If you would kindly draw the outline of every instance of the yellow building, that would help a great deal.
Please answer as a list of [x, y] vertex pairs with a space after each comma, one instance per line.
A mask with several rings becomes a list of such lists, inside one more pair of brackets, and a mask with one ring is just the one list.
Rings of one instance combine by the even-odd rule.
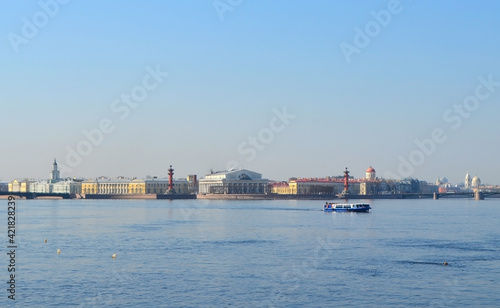
[[99, 178], [95, 180], [87, 180], [82, 182], [82, 193], [85, 194], [128, 194], [129, 189], [129, 179], [121, 178], [115, 179], [103, 178]]
[[[115, 179], [105, 178], [99, 178], [95, 180], [91, 179], [82, 182], [82, 194], [115, 194], [119, 195], [126, 194], [163, 194], [167, 192], [169, 187], [169, 183], [168, 179], [159, 179], [155, 178], [141, 179], [135, 179], [119, 178]], [[178, 179], [173, 181], [175, 192], [179, 194], [189, 194], [189, 182], [186, 180], [180, 180]]]
[[144, 180], [140, 179], [134, 179], [129, 182], [128, 187], [129, 194], [145, 194], [146, 192], [146, 185]]
[[34, 180], [26, 179], [20, 180], [22, 179], [16, 179], [11, 182], [8, 183], [8, 191], [11, 192], [21, 192], [23, 193], [30, 192], [29, 186], [30, 188], [30, 183], [34, 182]]
[[377, 187], [378, 183], [375, 181], [367, 181], [360, 183], [360, 195], [371, 195], [376, 194], [378, 193], [378, 189]]
[[82, 182], [82, 193], [85, 194], [96, 194], [98, 190], [98, 186], [97, 181], [93, 180], [86, 180]]
[[292, 183], [291, 181], [290, 183], [284, 182], [280, 182], [278, 183], [273, 183], [271, 186], [271, 193], [278, 194], [296, 194], [296, 190], [297, 184], [296, 182]]
[[[305, 179], [293, 179], [288, 182], [276, 183], [271, 186], [271, 192], [278, 194], [296, 194], [300, 195], [321, 194], [338, 194], [342, 192], [344, 188], [344, 184], [342, 179], [330, 178], [309, 178]], [[355, 194], [359, 193], [359, 182], [355, 181], [350, 182], [350, 186], [349, 190]]]

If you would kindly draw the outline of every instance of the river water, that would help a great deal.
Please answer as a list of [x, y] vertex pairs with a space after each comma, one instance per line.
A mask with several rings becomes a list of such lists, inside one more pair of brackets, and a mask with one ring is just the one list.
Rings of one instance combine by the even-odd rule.
[[[321, 201], [299, 201], [135, 200], [16, 200], [16, 301], [9, 300], [5, 282], [9, 281], [6, 231], [2, 257], [5, 267], [0, 277], [4, 283], [0, 306], [39, 307], [318, 307], [423, 307], [499, 306], [500, 299], [500, 200], [441, 199], [437, 200], [373, 200], [371, 213], [323, 213]], [[3, 221], [7, 227], [6, 210]]]

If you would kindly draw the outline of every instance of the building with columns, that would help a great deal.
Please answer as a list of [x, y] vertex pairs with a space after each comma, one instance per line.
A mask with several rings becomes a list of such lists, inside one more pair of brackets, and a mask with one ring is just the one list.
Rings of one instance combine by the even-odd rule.
[[239, 170], [232, 170], [228, 171], [212, 172], [198, 181], [199, 189], [199, 194], [267, 194], [269, 191], [269, 185], [270, 181], [267, 179], [262, 179], [262, 174], [245, 169], [241, 169]]
[[129, 194], [129, 185], [130, 179], [126, 178], [118, 178], [114, 179], [103, 177], [98, 178], [86, 180], [82, 182], [82, 193], [85, 194]]
[[[169, 178], [164, 178], [150, 177], [145, 179], [127, 178], [122, 177], [114, 178], [101, 177], [96, 179], [89, 179], [82, 182], [82, 194], [106, 194], [110, 195], [139, 194], [164, 194], [168, 190], [169, 184]], [[178, 194], [189, 194], [189, 182], [185, 179], [173, 179], [174, 189]]]

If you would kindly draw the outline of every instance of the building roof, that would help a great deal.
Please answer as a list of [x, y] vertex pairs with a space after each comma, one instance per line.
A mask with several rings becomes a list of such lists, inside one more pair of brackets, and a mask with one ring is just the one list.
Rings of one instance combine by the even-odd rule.
[[230, 179], [235, 180], [239, 179], [246, 180], [262, 180], [262, 175], [263, 174], [252, 171], [245, 169], [241, 169], [237, 170], [221, 171], [211, 173], [206, 175], [204, 179], [200, 179], [203, 180], [215, 180]]
[[[339, 178], [301, 178], [294, 180], [289, 181], [292, 182], [303, 182], [301, 183], [308, 182], [327, 183], [344, 183], [344, 178], [342, 177], [343, 178], [337, 177]], [[361, 182], [365, 179], [357, 179], [349, 178], [349, 183], [356, 183]]]
[[372, 173], [376, 172], [374, 168], [370, 166], [366, 171], [366, 173], [371, 173], [374, 172]]

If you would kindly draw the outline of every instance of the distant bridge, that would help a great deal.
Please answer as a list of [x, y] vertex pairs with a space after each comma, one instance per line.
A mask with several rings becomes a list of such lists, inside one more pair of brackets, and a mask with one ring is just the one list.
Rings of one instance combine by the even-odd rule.
[[[436, 194], [437, 198], [474, 198], [476, 193], [472, 192], [458, 192], [456, 193], [429, 193], [425, 194], [419, 193], [410, 193], [402, 194], [402, 199], [406, 199], [427, 198], [434, 198], [435, 194]], [[481, 192], [481, 195], [485, 198], [500, 198], [500, 192]]]

